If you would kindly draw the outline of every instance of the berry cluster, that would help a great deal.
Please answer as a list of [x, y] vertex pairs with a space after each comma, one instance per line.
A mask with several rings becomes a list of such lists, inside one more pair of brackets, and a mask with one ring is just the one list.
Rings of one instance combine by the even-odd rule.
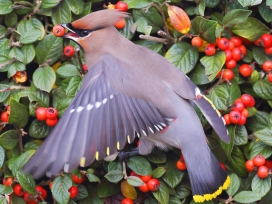
[[55, 126], [58, 121], [57, 115], [58, 117], [58, 112], [55, 108], [51, 107], [47, 108], [43, 107], [38, 107], [36, 110], [36, 116], [37, 120], [42, 121], [46, 120], [45, 121], [48, 126]]
[[247, 108], [250, 108], [254, 106], [255, 105], [255, 101], [253, 97], [251, 95], [247, 94], [243, 94], [240, 98], [236, 99], [233, 104], [230, 112], [229, 113], [224, 115], [223, 117], [225, 121], [226, 125], [235, 124], [240, 125], [244, 125], [249, 114]]
[[20, 197], [23, 197], [27, 204], [36, 204], [40, 201], [42, 201], [46, 199], [47, 195], [47, 191], [42, 187], [38, 185], [36, 187], [36, 192], [35, 194], [31, 194], [25, 191], [19, 183], [13, 187], [13, 190], [14, 194]]
[[142, 186], [139, 186], [139, 190], [140, 190], [145, 193], [146, 193], [150, 191], [156, 191], [158, 190], [160, 186], [160, 182], [156, 178], [152, 178], [152, 176], [151, 175], [147, 175], [143, 176], [139, 175], [136, 173], [132, 171], [130, 174], [130, 176], [135, 176], [141, 179], [144, 183]]
[[[120, 11], [125, 12], [128, 10], [128, 5], [127, 3], [122, 1], [118, 1], [116, 4], [116, 5], [110, 3], [107, 7], [109, 9], [116, 9]], [[113, 25], [118, 29], [123, 29], [126, 25], [126, 21], [124, 19], [122, 19], [118, 21]]]
[[264, 156], [259, 154], [258, 154], [251, 160], [246, 161], [245, 165], [246, 169], [248, 172], [252, 172], [253, 170], [257, 170], [257, 173], [258, 177], [263, 179], [267, 177], [269, 173], [270, 174], [271, 174], [272, 166], [272, 161], [268, 160], [266, 160]]
[[1, 120], [2, 122], [6, 122], [7, 123], [9, 119], [10, 111], [10, 106], [8, 106], [6, 107], [4, 112], [2, 112], [1, 116]]
[[180, 154], [180, 158], [176, 163], [176, 165], [177, 169], [182, 170], [186, 170], [186, 164], [184, 158], [182, 154]]

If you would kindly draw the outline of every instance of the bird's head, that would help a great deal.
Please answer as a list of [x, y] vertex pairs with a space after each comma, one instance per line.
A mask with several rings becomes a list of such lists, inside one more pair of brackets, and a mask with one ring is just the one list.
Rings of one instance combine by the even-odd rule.
[[60, 24], [69, 31], [62, 37], [67, 38], [68, 38], [74, 41], [80, 45], [83, 49], [85, 51], [89, 50], [90, 45], [100, 41], [98, 40], [100, 39], [105, 41], [105, 37], [111, 35], [109, 32], [110, 29], [114, 28], [114, 23], [121, 20], [123, 18], [124, 18], [128, 17], [128, 13], [117, 11], [119, 10], [111, 9], [104, 9], [106, 10], [102, 10], [94, 12], [90, 14], [71, 23], [64, 24]]

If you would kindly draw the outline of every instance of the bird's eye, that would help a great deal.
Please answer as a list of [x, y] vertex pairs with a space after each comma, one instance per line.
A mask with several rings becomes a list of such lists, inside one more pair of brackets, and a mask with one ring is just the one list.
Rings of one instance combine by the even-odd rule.
[[89, 35], [90, 31], [84, 30], [82, 31], [80, 32], [82, 33], [80, 33], [82, 37], [84, 37], [88, 35]]

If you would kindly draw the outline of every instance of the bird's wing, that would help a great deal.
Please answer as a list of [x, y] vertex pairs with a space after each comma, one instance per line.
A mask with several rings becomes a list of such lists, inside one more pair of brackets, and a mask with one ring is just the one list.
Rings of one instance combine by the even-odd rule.
[[[142, 136], [146, 136], [162, 130], [167, 127], [169, 122], [175, 118], [174, 111], [166, 100], [160, 100], [161, 96], [154, 83], [150, 81], [141, 80], [140, 74], [125, 63], [109, 54], [104, 54], [90, 70], [86, 75], [81, 88], [74, 99], [48, 137], [43, 144], [23, 168], [24, 172], [30, 173], [37, 178], [47, 173], [48, 177], [64, 170], [68, 172], [74, 169], [79, 165], [84, 166], [91, 164], [95, 158], [98, 160], [102, 159], [107, 155], [114, 153], [117, 149], [121, 149], [125, 146], [126, 142], [133, 142], [135, 135]], [[154, 96], [157, 100], [151, 100]], [[144, 90], [145, 94], [141, 94]]]

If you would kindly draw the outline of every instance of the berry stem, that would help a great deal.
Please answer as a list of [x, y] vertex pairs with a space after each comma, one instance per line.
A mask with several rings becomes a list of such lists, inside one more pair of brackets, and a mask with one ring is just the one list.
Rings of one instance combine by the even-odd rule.
[[80, 67], [80, 73], [84, 75], [87, 71], [86, 72], [83, 68], [83, 64], [80, 56], [80, 49], [78, 48], [75, 49], [77, 59]]

